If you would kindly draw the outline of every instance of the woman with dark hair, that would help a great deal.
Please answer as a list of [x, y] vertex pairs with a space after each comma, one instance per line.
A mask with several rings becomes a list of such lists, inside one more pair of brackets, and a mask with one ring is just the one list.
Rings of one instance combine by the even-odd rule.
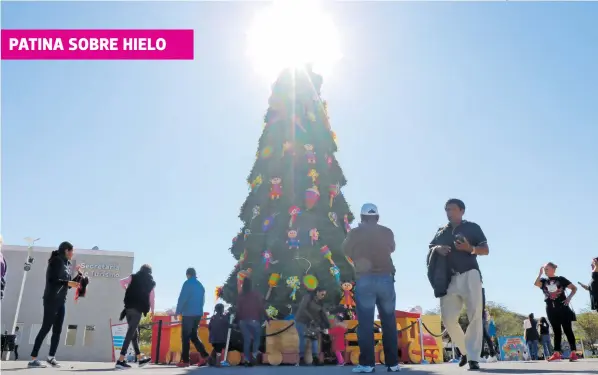
[[550, 358], [551, 354], [550, 341], [549, 325], [547, 320], [545, 317], [541, 317], [539, 322], [540, 334], [540, 339], [543, 350], [545, 360], [546, 359]]
[[252, 366], [256, 363], [261, 341], [261, 328], [264, 317], [267, 317], [263, 297], [256, 291], [252, 287], [252, 282], [250, 278], [246, 277], [243, 282], [241, 292], [237, 300], [237, 311], [236, 318], [239, 323], [243, 338], [243, 342], [244, 362], [245, 366]]
[[304, 296], [298, 308], [295, 318], [295, 325], [297, 330], [299, 342], [299, 354], [300, 356], [299, 365], [305, 365], [304, 354], [305, 356], [305, 339], [308, 338], [311, 340], [311, 349], [314, 366], [320, 364], [318, 356], [318, 344], [319, 330], [329, 328], [328, 319], [325, 312], [323, 302], [326, 295], [326, 290], [318, 286], [313, 292]]
[[154, 289], [156, 284], [152, 276], [152, 269], [150, 265], [146, 264], [141, 266], [138, 272], [120, 281], [122, 286], [126, 288], [124, 300], [124, 309], [121, 313], [120, 320], [126, 319], [128, 326], [119, 357], [116, 362], [115, 368], [120, 369], [127, 369], [132, 367], [126, 362], [125, 358], [130, 344], [132, 344], [134, 349], [139, 367], [142, 367], [151, 362], [151, 357], [142, 358], [138, 342], [138, 329], [142, 314], [145, 316], [151, 311], [153, 315], [154, 309]]
[[592, 259], [592, 272], [591, 281], [588, 286], [578, 281], [579, 285], [590, 293], [590, 305], [592, 310], [598, 311], [598, 257]]
[[[72, 244], [66, 241], [61, 243], [57, 250], [53, 251], [49, 259], [46, 274], [46, 282], [43, 297], [43, 316], [42, 325], [36, 337], [31, 354], [32, 360], [28, 363], [28, 367], [34, 368], [45, 367], [47, 366], [37, 359], [39, 350], [50, 329], [52, 329], [52, 333], [49, 352], [47, 359], [47, 363], [54, 367], [60, 367], [59, 363], [56, 361], [55, 356], [59, 342], [65, 315], [65, 308], [67, 293], [70, 288], [78, 288], [79, 283], [73, 281], [74, 277], [71, 277], [71, 260], [74, 254], [74, 248]], [[76, 269], [77, 273], [76, 277], [81, 273], [78, 266]]]
[[[541, 267], [538, 277], [533, 284], [543, 290], [545, 297], [547, 318], [551, 325], [554, 333], [554, 353], [547, 361], [561, 360], [561, 344], [563, 331], [567, 339], [571, 349], [570, 361], [577, 361], [576, 346], [576, 341], [572, 327], [572, 322], [576, 319], [575, 314], [569, 305], [572, 298], [578, 289], [568, 279], [562, 276], [555, 276], [557, 265], [551, 262]], [[570, 290], [569, 296], [566, 293], [566, 289]], [[541, 277], [544, 273], [547, 277], [545, 278]]]

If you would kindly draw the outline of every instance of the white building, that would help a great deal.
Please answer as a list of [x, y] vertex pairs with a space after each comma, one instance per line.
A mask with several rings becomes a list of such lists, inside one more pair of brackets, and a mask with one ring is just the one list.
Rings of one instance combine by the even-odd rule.
[[[56, 356], [58, 360], [69, 361], [111, 361], [113, 352], [110, 322], [116, 323], [123, 307], [124, 291], [119, 284], [119, 280], [131, 274], [133, 270], [134, 254], [130, 252], [93, 250], [81, 250], [76, 248], [73, 260], [73, 267], [78, 264], [82, 266], [82, 270], [90, 279], [86, 296], [74, 302], [74, 290], [70, 291], [67, 299], [65, 319], [60, 342]], [[43, 310], [42, 299], [45, 283], [47, 261], [54, 248], [35, 246], [32, 254], [34, 261], [28, 273], [17, 323], [21, 332], [21, 339], [19, 343], [19, 354], [21, 359], [28, 359], [36, 336], [41, 326]], [[1, 322], [2, 332], [7, 331], [11, 332], [24, 271], [24, 266], [27, 256], [27, 247], [4, 245], [1, 250], [7, 263], [6, 288], [1, 310]], [[45, 357], [48, 353], [51, 331], [39, 353], [40, 357]]]

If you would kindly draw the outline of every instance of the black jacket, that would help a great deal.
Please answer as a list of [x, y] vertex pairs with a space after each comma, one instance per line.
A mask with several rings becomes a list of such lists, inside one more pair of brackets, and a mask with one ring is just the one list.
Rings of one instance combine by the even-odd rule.
[[451, 274], [447, 257], [438, 254], [434, 250], [430, 249], [427, 258], [428, 278], [434, 291], [434, 295], [437, 299], [447, 295], [448, 288], [450, 283], [452, 274]]
[[135, 274], [131, 275], [131, 281], [125, 292], [124, 303], [125, 309], [134, 309], [145, 315], [150, 311], [150, 296], [151, 292], [155, 286], [155, 283], [151, 274], [144, 272], [138, 272]]
[[228, 333], [229, 323], [229, 315], [225, 314], [216, 314], [211, 317], [209, 324], [209, 342], [212, 344], [219, 344], [226, 343]]
[[63, 255], [55, 255], [49, 260], [46, 272], [46, 282], [43, 297], [44, 303], [65, 303], [69, 287], [68, 282], [72, 280], [71, 273], [71, 262]]
[[590, 292], [590, 299], [591, 309], [598, 311], [598, 272], [592, 272], [592, 280], [589, 286]]

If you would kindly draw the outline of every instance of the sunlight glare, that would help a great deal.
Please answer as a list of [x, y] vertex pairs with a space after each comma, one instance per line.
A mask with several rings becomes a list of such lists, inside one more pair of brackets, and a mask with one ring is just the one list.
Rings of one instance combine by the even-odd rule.
[[279, 0], [256, 14], [252, 25], [247, 34], [248, 54], [258, 74], [264, 75], [271, 80], [284, 68], [301, 66], [307, 63], [312, 63], [315, 71], [325, 76], [330, 74], [335, 64], [342, 57], [339, 43], [338, 34], [333, 22], [326, 14], [315, 0]]

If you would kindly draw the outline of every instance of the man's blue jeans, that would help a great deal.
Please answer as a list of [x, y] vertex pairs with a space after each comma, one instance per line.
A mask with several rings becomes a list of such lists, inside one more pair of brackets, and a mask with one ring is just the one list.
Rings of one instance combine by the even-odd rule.
[[546, 359], [550, 357], [552, 355], [551, 350], [551, 342], [550, 335], [542, 335], [541, 337], [541, 341], [545, 358]]
[[[239, 323], [243, 338], [243, 348], [245, 359], [245, 361], [250, 361], [256, 356], [259, 351], [260, 342], [261, 338], [261, 324], [259, 321], [251, 320], [241, 320]], [[253, 338], [253, 347], [251, 344]]]
[[527, 344], [530, 356], [530, 359], [535, 360], [539, 359], [538, 358], [538, 340], [529, 340], [528, 342], [527, 340]]
[[378, 308], [382, 329], [383, 344], [386, 366], [395, 366], [399, 364], [398, 351], [398, 335], [395, 314], [396, 296], [394, 286], [394, 278], [390, 275], [364, 275], [359, 278], [356, 283], [355, 294], [357, 316], [359, 325], [357, 330], [360, 353], [359, 364], [363, 366], [375, 366], [375, 358], [374, 349], [375, 345], [373, 327], [375, 316], [375, 308]]

